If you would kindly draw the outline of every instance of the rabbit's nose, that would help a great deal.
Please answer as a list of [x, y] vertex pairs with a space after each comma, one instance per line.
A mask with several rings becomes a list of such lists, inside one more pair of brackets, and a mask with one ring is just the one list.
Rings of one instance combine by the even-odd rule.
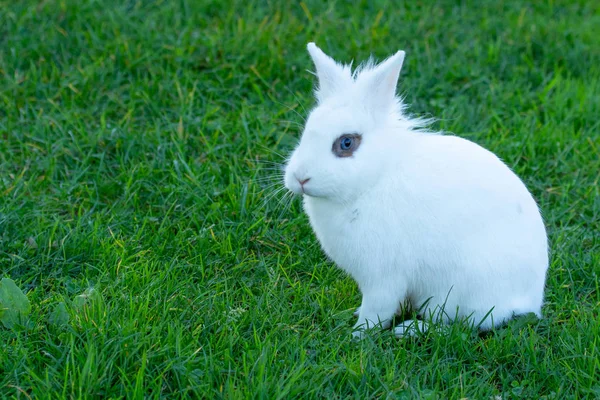
[[302, 180], [297, 178], [297, 179], [301, 186], [302, 186], [307, 183], [310, 179], [311, 178], [307, 178]]
[[310, 179], [311, 178], [306, 178], [304, 174], [296, 172], [295, 174], [294, 172], [294, 176], [299, 183], [302, 188]]

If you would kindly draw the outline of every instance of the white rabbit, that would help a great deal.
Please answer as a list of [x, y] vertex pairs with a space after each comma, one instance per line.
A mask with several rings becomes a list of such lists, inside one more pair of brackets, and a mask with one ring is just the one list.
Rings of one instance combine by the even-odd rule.
[[[356, 280], [363, 295], [354, 334], [361, 336], [364, 329], [379, 324], [388, 328], [394, 315], [403, 304], [445, 323], [458, 318], [468, 318], [484, 330], [503, 323], [513, 316], [532, 312], [540, 317], [548, 262], [548, 248], [546, 230], [536, 203], [521, 180], [494, 154], [474, 143], [460, 137], [423, 132], [424, 121], [404, 116], [402, 102], [396, 95], [396, 87], [405, 54], [402, 50], [376, 66], [371, 62], [352, 73], [350, 67], [338, 64], [311, 42], [307, 47], [315, 66], [319, 84], [316, 94], [318, 104], [309, 115], [300, 142], [286, 163], [284, 182], [288, 190], [303, 195], [304, 207], [312, 227], [326, 254]], [[397, 335], [411, 334], [414, 321], [406, 321], [395, 329]], [[424, 322], [419, 322], [422, 330], [428, 328]]]

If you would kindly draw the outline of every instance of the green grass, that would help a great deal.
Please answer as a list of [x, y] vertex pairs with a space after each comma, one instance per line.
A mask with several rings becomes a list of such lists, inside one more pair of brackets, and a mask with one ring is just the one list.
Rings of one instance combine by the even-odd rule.
[[[600, 398], [600, 6], [594, 1], [533, 1], [438, 2], [408, 1], [397, 7], [389, 1], [204, 1], [0, 1], [0, 277], [12, 278], [27, 295], [33, 308], [24, 327], [0, 330], [0, 397], [31, 398], [179, 397], [195, 395], [207, 398], [377, 398]], [[528, 324], [517, 322], [482, 338], [459, 324], [445, 334], [431, 332], [417, 339], [399, 340], [386, 331], [359, 342], [351, 341], [352, 313], [361, 300], [356, 284], [325, 259], [296, 198], [289, 206], [276, 191], [269, 162], [280, 162], [300, 135], [302, 118], [313, 104], [311, 66], [305, 47], [312, 39], [336, 59], [361, 61], [373, 54], [380, 59], [402, 48], [408, 51], [399, 89], [415, 114], [439, 118], [434, 127], [474, 140], [498, 154], [521, 176], [539, 202], [548, 226], [552, 252], [543, 320]], [[62, 302], [70, 319], [50, 318]]]

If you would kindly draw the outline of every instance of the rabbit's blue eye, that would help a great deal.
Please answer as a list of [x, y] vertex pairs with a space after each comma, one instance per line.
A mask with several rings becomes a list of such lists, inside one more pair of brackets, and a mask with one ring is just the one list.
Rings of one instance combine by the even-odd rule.
[[353, 139], [349, 137], [344, 137], [340, 142], [340, 146], [341, 150], [346, 151], [350, 149], [352, 147]]
[[332, 148], [332, 152], [338, 157], [351, 157], [360, 145], [361, 144], [362, 136], [357, 133], [353, 133], [349, 134], [344, 134], [337, 138], [334, 142]]

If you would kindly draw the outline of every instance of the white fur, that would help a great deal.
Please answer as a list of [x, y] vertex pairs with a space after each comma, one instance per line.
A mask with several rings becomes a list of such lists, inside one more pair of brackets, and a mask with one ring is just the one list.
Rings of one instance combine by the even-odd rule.
[[[285, 186], [293, 192], [304, 195], [304, 206], [312, 227], [326, 254], [357, 281], [363, 296], [356, 326], [359, 330], [380, 323], [385, 327], [403, 303], [442, 322], [468, 317], [483, 330], [502, 323], [514, 315], [532, 312], [540, 316], [548, 261], [547, 235], [538, 207], [522, 181], [494, 154], [474, 143], [459, 137], [427, 133], [421, 130], [424, 122], [405, 117], [400, 99], [394, 94], [405, 53], [400, 51], [379, 65], [369, 64], [352, 74], [349, 67], [338, 65], [311, 42], [308, 49], [316, 67], [319, 86], [317, 93], [318, 105], [309, 115], [301, 140], [288, 162], [285, 172]], [[362, 143], [352, 157], [338, 158], [332, 151], [332, 143], [343, 133], [362, 133]], [[298, 180], [310, 179], [302, 188]]]

